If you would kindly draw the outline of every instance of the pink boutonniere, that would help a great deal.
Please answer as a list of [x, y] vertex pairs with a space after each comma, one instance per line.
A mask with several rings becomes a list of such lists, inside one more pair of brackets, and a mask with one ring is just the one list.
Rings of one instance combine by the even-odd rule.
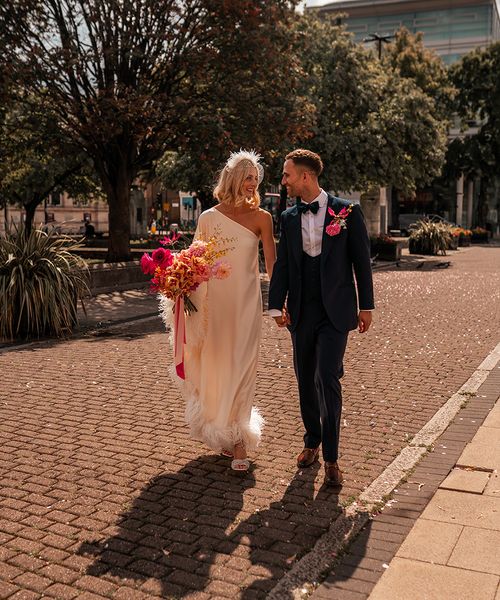
[[328, 213], [332, 218], [332, 219], [326, 228], [326, 233], [330, 236], [335, 236], [339, 234], [341, 230], [347, 228], [346, 220], [348, 216], [352, 210], [354, 204], [352, 204], [347, 207], [344, 207], [336, 214], [332, 208], [328, 207]]

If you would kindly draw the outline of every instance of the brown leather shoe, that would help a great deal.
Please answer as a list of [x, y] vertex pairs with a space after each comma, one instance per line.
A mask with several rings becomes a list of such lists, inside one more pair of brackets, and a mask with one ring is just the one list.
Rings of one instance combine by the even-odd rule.
[[340, 487], [343, 482], [343, 476], [337, 462], [325, 462], [325, 485]]
[[310, 466], [319, 459], [319, 448], [312, 449], [304, 448], [297, 458], [297, 464], [298, 468], [305, 468]]

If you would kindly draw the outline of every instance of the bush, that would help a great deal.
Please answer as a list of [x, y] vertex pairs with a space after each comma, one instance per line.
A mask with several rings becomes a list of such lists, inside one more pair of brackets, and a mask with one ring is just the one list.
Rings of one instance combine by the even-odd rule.
[[433, 255], [441, 254], [446, 256], [446, 250], [453, 246], [453, 241], [451, 231], [448, 225], [441, 223], [435, 223], [428, 221], [419, 221], [416, 228], [411, 231], [409, 242], [409, 247], [410, 253], [416, 254]]
[[77, 246], [72, 238], [34, 229], [27, 238], [24, 227], [19, 227], [8, 233], [4, 239], [0, 239], [0, 338], [11, 340], [18, 338], [37, 338], [47, 335], [63, 336], [69, 334], [77, 323], [77, 301], [89, 293], [88, 282], [89, 275], [85, 261], [70, 252]]

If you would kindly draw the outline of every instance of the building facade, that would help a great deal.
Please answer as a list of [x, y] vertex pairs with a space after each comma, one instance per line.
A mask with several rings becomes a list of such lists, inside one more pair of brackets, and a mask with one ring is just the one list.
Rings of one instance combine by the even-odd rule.
[[[109, 211], [107, 202], [102, 198], [95, 198], [75, 199], [65, 192], [52, 195], [36, 209], [34, 221], [35, 226], [57, 231], [62, 234], [75, 235], [82, 235], [85, 231], [85, 222], [90, 223], [98, 236], [109, 235]], [[130, 209], [131, 237], [143, 237], [147, 236], [148, 215], [150, 211], [143, 189], [134, 185], [131, 190]], [[0, 214], [0, 236], [6, 231], [6, 227], [19, 224], [25, 220], [25, 211], [20, 207], [13, 205], [5, 205]]]
[[440, 55], [446, 64], [451, 64], [465, 54], [478, 47], [485, 47], [500, 38], [499, 0], [342, 0], [337, 2], [330, 2], [317, 9], [320, 13], [341, 14], [345, 15], [341, 20], [354, 35], [356, 41], [361, 43], [372, 34], [385, 35], [392, 35], [403, 26], [413, 33], [423, 32], [425, 45]]

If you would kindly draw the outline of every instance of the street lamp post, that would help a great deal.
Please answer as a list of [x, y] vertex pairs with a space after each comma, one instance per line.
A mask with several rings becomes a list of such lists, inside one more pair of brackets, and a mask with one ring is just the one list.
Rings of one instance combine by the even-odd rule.
[[394, 35], [384, 34], [386, 35], [381, 35], [377, 33], [374, 33], [363, 39], [363, 42], [376, 42], [378, 50], [378, 57], [380, 61], [382, 54], [382, 45], [385, 43], [389, 43], [391, 39], [395, 37]]

